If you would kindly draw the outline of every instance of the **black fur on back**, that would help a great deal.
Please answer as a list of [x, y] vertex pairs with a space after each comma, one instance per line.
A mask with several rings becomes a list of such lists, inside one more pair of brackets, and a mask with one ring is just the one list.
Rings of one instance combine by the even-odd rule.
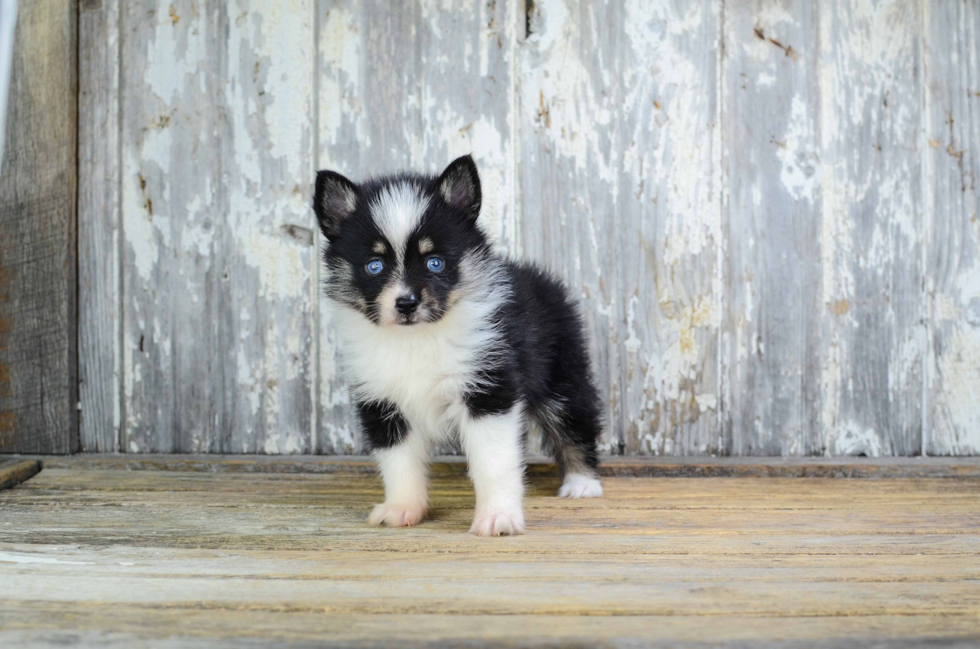
[[576, 305], [570, 300], [567, 288], [550, 274], [528, 262], [507, 262], [507, 277], [511, 285], [510, 299], [501, 307], [499, 315], [508, 349], [507, 362], [490, 370], [490, 386], [468, 396], [467, 402], [473, 412], [497, 412], [507, 409], [517, 397], [524, 401], [529, 415], [535, 419], [544, 433], [547, 444], [564, 472], [585, 467], [594, 471], [597, 461], [596, 443], [602, 431], [600, 398], [593, 379], [584, 327]]

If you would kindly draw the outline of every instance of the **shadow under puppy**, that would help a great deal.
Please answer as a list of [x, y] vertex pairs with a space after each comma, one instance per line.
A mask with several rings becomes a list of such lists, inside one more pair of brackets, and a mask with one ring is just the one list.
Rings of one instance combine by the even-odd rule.
[[592, 376], [582, 321], [563, 284], [529, 263], [515, 263], [496, 255], [478, 222], [482, 199], [477, 167], [469, 155], [451, 163], [439, 177], [410, 174], [387, 176], [357, 184], [330, 170], [317, 173], [313, 208], [328, 242], [324, 252], [327, 297], [334, 303], [334, 321], [341, 338], [341, 356], [364, 432], [378, 461], [385, 486], [385, 502], [375, 507], [368, 521], [397, 527], [419, 523], [426, 513], [429, 448], [432, 443], [457, 434], [476, 492], [476, 512], [470, 532], [484, 536], [523, 534], [523, 442], [529, 417], [537, 420], [563, 475], [559, 497], [601, 497], [596, 445], [601, 429], [599, 397]]

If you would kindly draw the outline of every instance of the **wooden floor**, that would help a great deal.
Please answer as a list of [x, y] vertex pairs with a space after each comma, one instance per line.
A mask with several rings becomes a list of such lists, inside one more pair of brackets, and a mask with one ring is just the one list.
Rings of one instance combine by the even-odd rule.
[[411, 529], [376, 529], [365, 525], [366, 514], [382, 495], [379, 478], [355, 469], [315, 474], [105, 469], [109, 464], [60, 461], [0, 495], [0, 646], [306, 647], [323, 646], [443, 647], [462, 646], [751, 647], [978, 646], [980, 639], [980, 478], [833, 479], [829, 478], [605, 478], [606, 498], [574, 502], [553, 497], [559, 481], [543, 469], [531, 474], [525, 537], [484, 539], [467, 535], [473, 494], [460, 465], [438, 465], [433, 481], [431, 519]]

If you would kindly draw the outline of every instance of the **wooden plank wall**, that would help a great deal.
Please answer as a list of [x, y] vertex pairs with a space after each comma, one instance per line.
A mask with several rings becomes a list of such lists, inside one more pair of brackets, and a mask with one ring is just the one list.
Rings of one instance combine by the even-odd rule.
[[20, 4], [15, 36], [3, 160], [0, 172], [0, 453], [70, 453], [78, 448], [78, 397], [76, 335], [76, 196], [77, 58], [76, 3], [62, 0], [37, 0]]
[[504, 252], [539, 260], [563, 276], [582, 300], [610, 423], [602, 447], [610, 453], [686, 455], [851, 455], [974, 454], [980, 452], [980, 199], [980, 4], [966, 0], [932, 3], [787, 0], [598, 3], [568, 0], [383, 3], [325, 0], [226, 2], [87, 0], [82, 3], [79, 231], [81, 434], [85, 450], [137, 452], [360, 453], [328, 311], [319, 296], [318, 234], [307, 206], [313, 170], [330, 167], [355, 177], [402, 168], [436, 171], [457, 154], [473, 151], [485, 182], [485, 222]]
[[924, 120], [928, 141], [923, 147], [925, 279], [930, 327], [925, 358], [930, 378], [926, 402], [929, 427], [924, 441], [929, 454], [975, 454], [980, 452], [980, 241], [980, 6], [968, 0], [924, 4], [924, 38], [929, 48], [924, 67]]
[[[518, 30], [524, 33], [516, 1], [444, 3], [408, 3], [394, 11], [389, 1], [319, 0], [317, 7], [319, 52], [318, 63], [318, 168], [332, 168], [356, 178], [408, 168], [438, 173], [453, 157], [472, 151], [480, 165], [485, 199], [482, 218], [503, 249], [513, 250], [518, 239], [518, 207], [515, 202], [517, 180], [516, 95], [515, 70]], [[319, 318], [318, 428], [314, 446], [319, 453], [345, 453], [361, 450], [349, 408], [347, 387], [337, 372], [337, 351], [325, 304]]]

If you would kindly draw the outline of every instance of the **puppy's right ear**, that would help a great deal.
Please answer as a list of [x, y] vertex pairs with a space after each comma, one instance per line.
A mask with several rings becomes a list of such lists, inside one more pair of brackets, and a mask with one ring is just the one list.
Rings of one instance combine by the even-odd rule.
[[330, 241], [339, 238], [343, 222], [352, 215], [356, 208], [360, 194], [358, 186], [342, 175], [331, 171], [324, 170], [317, 173], [313, 203], [313, 209], [318, 219], [321, 231]]

